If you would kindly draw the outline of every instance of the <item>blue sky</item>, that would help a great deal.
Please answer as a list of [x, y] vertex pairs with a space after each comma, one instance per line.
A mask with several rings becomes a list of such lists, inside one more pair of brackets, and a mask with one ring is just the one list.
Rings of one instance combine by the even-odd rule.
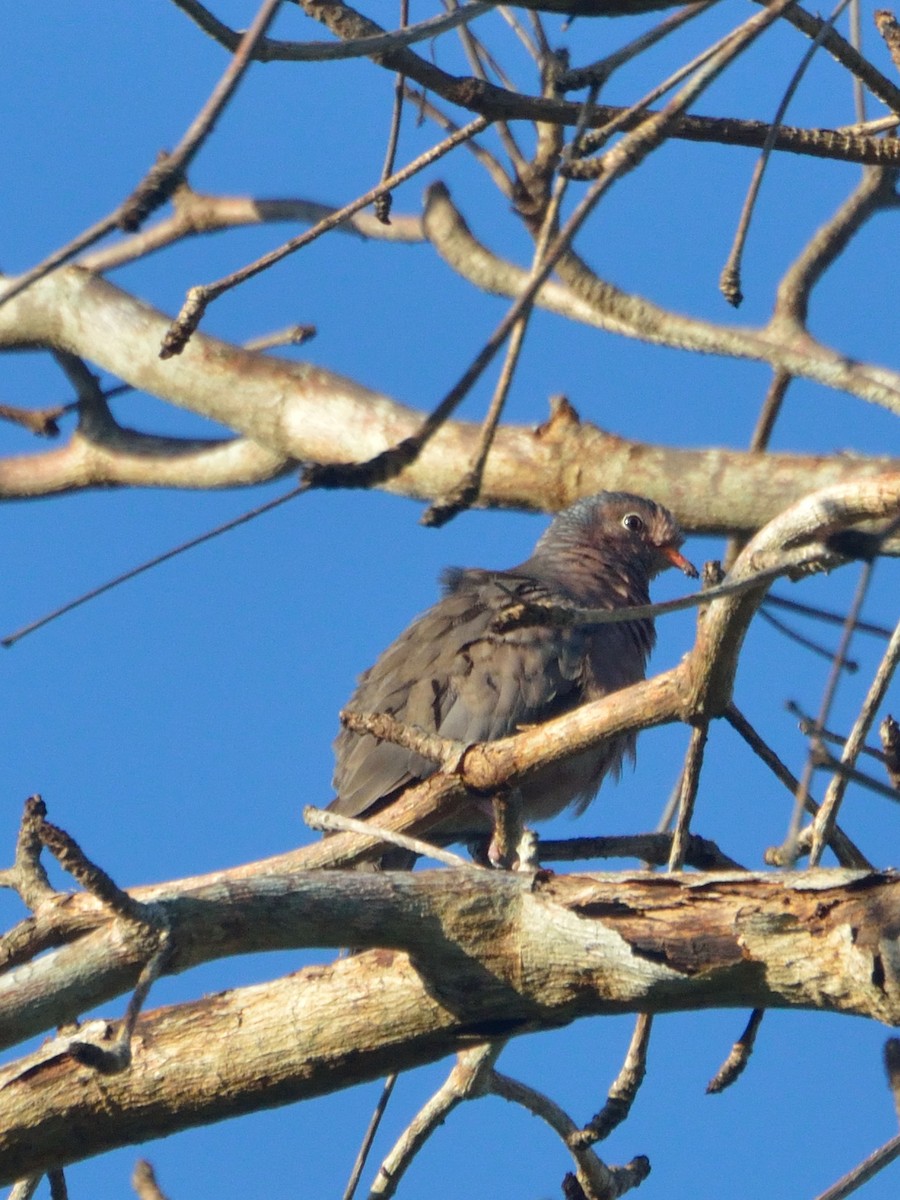
[[[23, 799], [38, 790], [58, 822], [124, 886], [168, 879], [253, 860], [309, 840], [299, 809], [330, 799], [331, 741], [355, 676], [434, 595], [443, 564], [510, 565], [525, 557], [545, 521], [525, 514], [470, 512], [438, 532], [419, 526], [420, 505], [393, 496], [329, 493], [308, 495], [84, 607], [0, 656], [5, 695], [0, 831], [10, 859]], [[115, 206], [163, 149], [175, 144], [224, 68], [227, 57], [170, 4], [66, 3], [12, 6], [4, 18], [5, 78], [0, 153], [8, 166], [0, 200], [4, 271], [23, 270]], [[614, 1163], [646, 1152], [654, 1165], [641, 1196], [811, 1197], [897, 1130], [880, 1063], [884, 1028], [825, 1014], [769, 1013], [747, 1074], [723, 1097], [702, 1092], [746, 1021], [742, 1011], [672, 1015], [657, 1022], [647, 1079], [631, 1118], [601, 1150]], [[214, 305], [203, 328], [238, 342], [295, 321], [316, 323], [316, 341], [290, 354], [337, 370], [419, 409], [435, 405], [506, 310], [504, 301], [475, 294], [422, 246], [391, 246], [332, 235]], [[381, 168], [393, 79], [370, 63], [256, 66], [189, 175], [198, 191], [345, 202], [372, 185]], [[675, 445], [746, 447], [769, 376], [765, 368], [644, 346], [536, 314], [507, 414], [517, 424], [543, 420], [550, 395], [563, 391], [586, 418], [624, 437]], [[679, 310], [723, 321], [735, 319], [715, 288], [755, 157], [752, 151], [671, 143], [611, 192], [593, 219], [584, 248], [602, 275]], [[248, 492], [202, 494], [143, 491], [87, 494], [5, 506], [2, 634], [99, 582], [285, 489], [284, 483]], [[79, 1165], [68, 1172], [71, 1195], [124, 1194], [133, 1159], [147, 1154], [171, 1197], [334, 1195], [342, 1187], [378, 1088], [371, 1087], [197, 1131]], [[555, 1196], [569, 1160], [534, 1120], [494, 1099], [458, 1110], [416, 1163], [401, 1194]], [[775, 156], [750, 238], [740, 322], [764, 321], [779, 274], [857, 180], [857, 168]], [[851, 356], [896, 365], [896, 216], [884, 215], [864, 232], [815, 295], [811, 327]], [[712, 734], [694, 827], [752, 868], [786, 829], [790, 802], [724, 726]], [[584, 1121], [599, 1107], [630, 1037], [631, 1019], [616, 1017], [511, 1044], [499, 1068], [541, 1087]], [[759, 624], [750, 634], [735, 699], [797, 771], [805, 749], [784, 700], [816, 710], [828, 667]], [[889, 453], [896, 444], [895, 417], [851, 397], [795, 382], [772, 445], [801, 453]], [[643, 735], [637, 765], [575, 825], [564, 816], [543, 829], [550, 836], [652, 829], [680, 768], [687, 732], [670, 728]], [[171, 313], [190, 285], [219, 277], [296, 231], [276, 226], [198, 239], [115, 274], [115, 282]], [[792, 30], [774, 30], [696, 106], [698, 111], [768, 119], [807, 43]], [[529, 262], [527, 243], [505, 203], [463, 153], [397, 192], [395, 211], [416, 213], [426, 181], [443, 178], [477, 233], [520, 264]], [[158, 1005], [295, 970], [306, 957], [289, 954], [218, 963], [156, 986], [149, 1003]], [[849, 82], [825, 56], [799, 91], [788, 121], [830, 126], [853, 121]], [[47, 355], [6, 355], [0, 401], [37, 407], [70, 399], [64, 380]], [[879, 865], [898, 861], [898, 813], [886, 800], [851, 790], [842, 821]], [[726, 0], [652, 58], [655, 78], [749, 15], [750, 5]], [[651, 22], [547, 22], [579, 63], [594, 59]], [[205, 423], [139, 394], [115, 402], [120, 421], [151, 432], [209, 432]], [[378, 1147], [383, 1150], [449, 1068], [445, 1062], [400, 1080]], [[877, 662], [879, 644], [864, 638], [853, 648], [862, 670], [842, 685], [833, 724], [847, 726]], [[857, 577], [853, 567], [789, 592], [810, 603], [846, 606]], [[654, 668], [672, 666], [693, 640], [691, 615], [661, 622]], [[865, 616], [892, 626], [896, 619], [897, 569], [881, 564]], [[616, 75], [606, 100], [627, 103], [642, 91], [650, 66]], [[437, 136], [405, 120], [398, 161], [405, 162]], [[289, 10], [275, 29], [282, 37], [326, 37], [321, 28]], [[40, 451], [20, 430], [0, 426], [0, 453]], [[250, 23], [254, 5], [224, 0], [214, 10], [237, 27]], [[452, 34], [419, 50], [458, 70]], [[896, 1195], [897, 1167], [867, 1186], [868, 1200]], [[695, 561], [721, 556], [720, 541], [692, 538], [686, 550]], [[881, 70], [892, 71], [864, 5], [866, 39]], [[483, 414], [493, 375], [466, 401], [465, 416]], [[497, 18], [478, 27], [517, 57]], [[661, 578], [658, 598], [682, 593], [684, 579]], [[4, 896], [2, 914], [13, 921], [20, 908]], [[434, 11], [414, 3], [413, 20]], [[836, 633], [810, 631], [833, 646]]]

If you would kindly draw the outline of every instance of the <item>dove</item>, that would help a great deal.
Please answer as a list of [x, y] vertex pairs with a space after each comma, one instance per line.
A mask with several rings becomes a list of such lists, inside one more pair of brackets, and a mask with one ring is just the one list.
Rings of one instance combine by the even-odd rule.
[[[642, 680], [656, 637], [651, 618], [601, 624], [563, 624], [535, 619], [536, 605], [608, 610], [648, 604], [650, 580], [672, 565], [694, 578], [698, 572], [679, 550], [685, 537], [671, 513], [653, 500], [622, 492], [602, 492], [574, 503], [555, 517], [523, 564], [509, 569], [449, 568], [443, 576], [443, 598], [416, 618], [361, 676], [347, 707], [359, 713], [386, 713], [405, 725], [466, 744], [496, 741]], [[364, 819], [374, 816], [406, 787], [425, 779], [437, 769], [435, 763], [406, 748], [344, 727], [336, 738], [333, 812]], [[626, 756], [634, 758], [635, 735], [625, 733], [564, 761], [552, 763], [521, 783], [518, 790], [522, 818], [529, 823], [550, 818], [568, 807], [582, 813], [607, 774], [617, 775]], [[491, 828], [487, 816], [476, 831], [469, 816], [467, 827], [440, 826], [428, 834], [433, 841], [465, 841]], [[529, 606], [529, 621], [502, 622], [503, 614], [524, 604]]]

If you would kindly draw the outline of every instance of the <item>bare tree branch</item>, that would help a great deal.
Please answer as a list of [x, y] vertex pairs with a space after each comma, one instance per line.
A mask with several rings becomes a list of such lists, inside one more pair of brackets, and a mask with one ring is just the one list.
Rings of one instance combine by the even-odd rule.
[[[296, 973], [286, 978], [144, 1015], [136, 1023], [132, 1070], [104, 1077], [100, 1096], [92, 1069], [72, 1057], [63, 1038], [0, 1070], [0, 1181], [9, 1182], [113, 1147], [269, 1106], [292, 1102], [441, 1057], [502, 1028], [507, 1036], [604, 1012], [673, 1010], [714, 1005], [821, 1008], [869, 1016], [892, 1024], [900, 1021], [892, 917], [900, 884], [894, 876], [824, 871], [775, 876], [628, 875], [555, 877], [542, 882], [510, 872], [457, 872], [450, 887], [446, 872], [313, 874], [260, 880], [256, 896], [218, 893], [214, 906], [221, 921], [223, 903], [255, 939], [307, 945], [343, 943], [388, 947]], [[205, 904], [195, 895], [181, 936], [196, 935]], [[114, 1036], [114, 1027], [97, 1021], [96, 1036]], [[869, 931], [865, 942], [847, 935], [860, 927]], [[351, 991], [353, 1006], [340, 1002]]]
[[[0, 308], [0, 348], [54, 346], [82, 356], [137, 387], [246, 435], [253, 441], [179, 443], [93, 424], [66, 447], [43, 455], [15, 457], [0, 461], [0, 496], [39, 495], [113, 483], [152, 486], [231, 486], [281, 476], [298, 461], [331, 463], [361, 460], [412, 435], [421, 425], [421, 414], [326, 369], [250, 353], [214, 338], [200, 337], [176, 362], [162, 363], [156, 351], [169, 323], [164, 315], [105, 281], [79, 270], [63, 270], [32, 286], [27, 297]], [[540, 428], [508, 427], [498, 430], [485, 470], [480, 503], [554, 510], [603, 487], [651, 493], [676, 512], [684, 527], [702, 532], [753, 531], [791, 501], [827, 484], [879, 475], [897, 465], [895, 459], [681, 450], [649, 445], [641, 455], [634, 444], [572, 419], [572, 410], [557, 409], [557, 419]], [[403, 476], [385, 485], [388, 490], [430, 499], [449, 490], [474, 455], [479, 434], [476, 424], [446, 423]], [[112, 326], [122, 331], [114, 340], [101, 333]], [[579, 462], [577, 485], [570, 464]]]

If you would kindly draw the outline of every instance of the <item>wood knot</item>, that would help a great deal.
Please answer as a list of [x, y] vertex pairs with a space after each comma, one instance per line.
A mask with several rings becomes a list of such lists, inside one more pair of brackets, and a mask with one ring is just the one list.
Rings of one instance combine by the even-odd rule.
[[558, 394], [550, 397], [550, 414], [548, 420], [536, 428], [535, 434], [538, 439], [545, 440], [557, 440], [581, 426], [581, 419], [576, 409], [572, 406], [567, 397], [562, 394]]

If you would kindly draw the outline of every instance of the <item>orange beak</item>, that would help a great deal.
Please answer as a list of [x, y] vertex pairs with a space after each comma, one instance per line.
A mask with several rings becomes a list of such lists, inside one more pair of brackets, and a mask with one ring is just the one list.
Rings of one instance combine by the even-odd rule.
[[691, 562], [684, 557], [676, 547], [672, 546], [661, 546], [659, 549], [661, 554], [674, 566], [678, 567], [685, 575], [695, 579], [698, 578], [698, 571]]

